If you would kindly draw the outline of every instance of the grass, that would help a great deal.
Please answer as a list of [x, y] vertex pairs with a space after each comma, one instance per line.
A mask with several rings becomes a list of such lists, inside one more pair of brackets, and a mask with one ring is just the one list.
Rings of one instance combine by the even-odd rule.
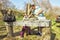
[[60, 28], [56, 26], [59, 24], [53, 21], [52, 24], [53, 25], [52, 28], [52, 32], [53, 32], [56, 34], [56, 38], [59, 40], [60, 40], [60, 31], [59, 33], [60, 29]]
[[[59, 24], [54, 21], [56, 20], [52, 20], [52, 26], [51, 26], [52, 28], [52, 32], [56, 34], [55, 39], [56, 39], [60, 40], [60, 28], [56, 27], [57, 24]], [[42, 37], [34, 35], [30, 35], [28, 36], [24, 35], [26, 36], [22, 39], [25, 40], [41, 40], [42, 38]], [[20, 26], [15, 27], [14, 25], [14, 33], [21, 31], [22, 27]], [[8, 34], [7, 33], [5, 29], [5, 31], [1, 31], [0, 29], [0, 35]], [[14, 36], [15, 40], [21, 40], [21, 37], [20, 36], [16, 36], [15, 38]], [[21, 18], [17, 18], [17, 21], [22, 20], [22, 16]], [[4, 24], [4, 22], [0, 21], [0, 25]], [[5, 39], [5, 38], [4, 37], [4, 39]]]
[[21, 17], [17, 17], [16, 20], [19, 21], [23, 19], [23, 16], [19, 16]]

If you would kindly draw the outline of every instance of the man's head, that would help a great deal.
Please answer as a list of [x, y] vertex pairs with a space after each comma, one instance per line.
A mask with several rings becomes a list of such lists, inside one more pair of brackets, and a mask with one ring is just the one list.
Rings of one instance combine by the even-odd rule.
[[34, 4], [30, 6], [32, 7], [30, 8], [35, 9], [35, 5]]

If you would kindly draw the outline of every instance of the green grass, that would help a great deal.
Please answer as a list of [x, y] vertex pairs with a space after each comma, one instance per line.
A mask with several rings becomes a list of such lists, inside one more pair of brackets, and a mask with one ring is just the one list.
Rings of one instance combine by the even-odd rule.
[[[56, 21], [54, 20], [52, 20], [52, 26], [51, 26], [52, 28], [52, 32], [56, 34], [55, 38], [58, 38], [56, 39], [60, 40], [60, 28], [55, 26], [59, 23], [54, 22]], [[26, 36], [22, 39], [25, 40], [38, 40], [42, 39], [38, 36], [34, 35], [28, 35], [30, 36]], [[22, 27], [20, 26], [16, 26], [18, 27], [14, 27], [14, 32], [16, 32], [21, 31]], [[22, 20], [23, 17], [19, 17], [21, 18], [17, 18], [17, 21]], [[6, 31], [4, 32], [0, 32], [1, 35], [4, 34], [8, 33]], [[20, 36], [14, 37], [16, 38], [16, 40], [20, 40]], [[0, 21], [0, 25], [4, 25], [4, 22]], [[28, 37], [29, 37], [29, 38], [28, 39]]]
[[19, 21], [23, 19], [23, 16], [19, 16], [21, 17], [17, 17], [16, 20]]
[[59, 24], [54, 21], [52, 23], [53, 27], [52, 25], [52, 32], [56, 34], [56, 38], [59, 40], [60, 40], [60, 28], [56, 26]]

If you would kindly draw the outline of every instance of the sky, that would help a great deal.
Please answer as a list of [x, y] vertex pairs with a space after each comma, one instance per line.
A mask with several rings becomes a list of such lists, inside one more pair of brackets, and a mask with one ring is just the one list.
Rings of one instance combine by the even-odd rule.
[[[29, 0], [10, 0], [16, 7], [18, 9], [24, 9], [25, 8], [25, 4], [29, 2], [31, 0], [27, 1]], [[50, 0], [50, 2], [52, 6], [56, 6], [60, 7], [60, 0]], [[32, 1], [31, 2], [32, 4]]]

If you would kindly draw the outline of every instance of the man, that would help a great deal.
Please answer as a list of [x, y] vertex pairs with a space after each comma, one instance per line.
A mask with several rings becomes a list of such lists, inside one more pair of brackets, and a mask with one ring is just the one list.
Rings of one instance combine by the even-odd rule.
[[[42, 20], [47, 19], [45, 18], [43, 12], [44, 14], [44, 11], [41, 7], [33, 5], [31, 5], [31, 11], [34, 16], [35, 14], [35, 18], [36, 16], [38, 20]], [[42, 30], [42, 29], [39, 25], [38, 28], [38, 34], [40, 34], [41, 36]]]
[[9, 26], [6, 26], [6, 27], [8, 34], [7, 36], [13, 36], [13, 22], [17, 21], [16, 20], [15, 15], [14, 15], [12, 10], [8, 9], [10, 10], [1, 10], [1, 11], [3, 15], [3, 21], [6, 23], [4, 24]]
[[41, 7], [33, 5], [31, 5], [31, 9], [34, 16], [35, 15], [36, 18], [37, 16], [38, 20], [42, 20], [45, 19], [44, 15], [44, 11]]

